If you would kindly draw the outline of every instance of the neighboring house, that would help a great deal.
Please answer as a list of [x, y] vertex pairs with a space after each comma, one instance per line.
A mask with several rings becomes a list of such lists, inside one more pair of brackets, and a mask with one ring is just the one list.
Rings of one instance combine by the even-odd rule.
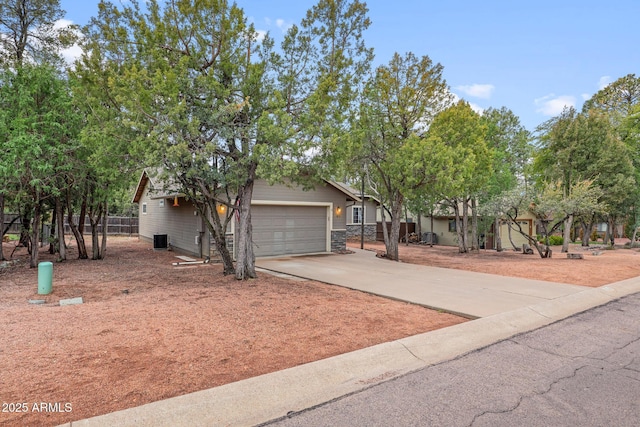
[[[358, 197], [337, 184], [327, 181], [313, 190], [307, 191], [296, 185], [269, 185], [265, 180], [255, 180], [252, 204], [252, 218], [254, 251], [256, 256], [268, 256], [339, 251], [346, 249], [347, 206], [360, 201]], [[141, 239], [154, 242], [164, 240], [164, 236], [171, 247], [182, 252], [200, 257], [214, 255], [214, 246], [204, 221], [197, 213], [193, 205], [180, 193], [162, 192], [162, 187], [156, 184], [147, 173], [143, 172], [137, 186], [133, 202], [139, 204], [139, 235]], [[227, 242], [235, 258], [237, 220], [235, 215], [227, 232]]]
[[[422, 229], [422, 233], [433, 232], [436, 236], [436, 243], [440, 245], [449, 246], [458, 246], [457, 238], [455, 217], [452, 215], [442, 215], [433, 217], [433, 230], [431, 230], [431, 220], [428, 216], [421, 219]], [[501, 220], [500, 228], [502, 247], [506, 249], [512, 247], [511, 242], [512, 240], [515, 247], [521, 248], [523, 243], [529, 244], [526, 238], [516, 231], [517, 227], [512, 223], [511, 241], [509, 239], [509, 223]], [[484, 230], [480, 229], [478, 230], [480, 242], [480, 247], [488, 249], [496, 249], [495, 228], [495, 224], [492, 224], [486, 236]], [[516, 220], [521, 226], [523, 231], [530, 236], [535, 237], [535, 218], [531, 213], [527, 212]], [[471, 225], [471, 219], [469, 216], [469, 228]]]
[[376, 231], [377, 223], [376, 218], [379, 202], [375, 197], [367, 194], [362, 197], [362, 193], [349, 185], [344, 183], [334, 183], [343, 189], [346, 193], [354, 195], [359, 200], [348, 203], [346, 207], [346, 230], [348, 239], [360, 239], [362, 232], [362, 225], [364, 221], [364, 241], [376, 241]]

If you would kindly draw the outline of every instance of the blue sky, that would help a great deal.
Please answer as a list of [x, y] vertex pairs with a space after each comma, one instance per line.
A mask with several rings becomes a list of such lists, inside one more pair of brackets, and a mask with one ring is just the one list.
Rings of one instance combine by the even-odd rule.
[[[367, 3], [372, 24], [365, 36], [368, 45], [374, 48], [376, 65], [388, 63], [395, 51], [402, 54], [410, 51], [419, 56], [426, 55], [444, 66], [444, 77], [453, 92], [479, 109], [505, 106], [519, 116], [523, 125], [530, 130], [559, 113], [566, 104], [581, 108], [583, 102], [605, 85], [627, 74], [640, 74], [640, 1], [636, 0], [555, 0], [519, 1], [497, 0], [371, 0]], [[315, 2], [310, 0], [236, 0], [259, 31], [269, 31], [277, 40], [289, 25], [299, 22]], [[67, 12], [66, 19], [82, 25], [97, 13], [97, 0], [61, 0], [61, 6]]]

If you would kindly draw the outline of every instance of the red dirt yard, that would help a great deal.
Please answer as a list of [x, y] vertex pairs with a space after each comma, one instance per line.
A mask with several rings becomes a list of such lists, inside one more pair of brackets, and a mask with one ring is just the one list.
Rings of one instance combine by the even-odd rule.
[[[492, 250], [481, 250], [476, 253], [459, 254], [457, 247], [434, 246], [411, 244], [407, 247], [403, 242], [399, 247], [399, 257], [402, 262], [487, 273], [505, 276], [526, 278], [592, 287], [596, 287], [634, 277], [640, 276], [640, 249], [622, 249], [624, 248], [608, 249], [596, 245], [586, 248], [574, 244], [570, 245], [569, 252], [582, 254], [584, 259], [568, 259], [566, 254], [561, 252], [561, 246], [552, 247], [552, 258], [541, 259], [535, 250], [533, 255], [527, 255], [511, 250], [500, 252]], [[374, 243], [365, 243], [365, 249], [375, 251], [381, 254], [385, 252], [385, 245], [379, 241]], [[360, 242], [348, 242], [350, 248], [360, 248]]]
[[[220, 264], [174, 267], [176, 252], [153, 251], [151, 245], [134, 238], [110, 238], [106, 260], [99, 261], [77, 260], [73, 247], [68, 261], [54, 264], [53, 293], [46, 296], [37, 296], [37, 269], [28, 268], [26, 249], [18, 248], [13, 258], [19, 262], [0, 269], [0, 425], [41, 426], [56, 425], [205, 389], [412, 335], [460, 323], [466, 319], [417, 306], [311, 281], [293, 281], [262, 273], [258, 279], [243, 283], [222, 275]], [[58, 306], [60, 299], [83, 297], [83, 305]], [[11, 255], [13, 244], [4, 244], [5, 256]], [[30, 299], [46, 299], [43, 305], [29, 304]], [[43, 254], [41, 260], [53, 260], [49, 254]]]
[[[76, 260], [73, 247], [68, 261], [54, 264], [53, 294], [37, 296], [37, 269], [28, 268], [26, 251], [20, 247], [12, 257], [19, 262], [0, 269], [0, 425], [44, 426], [82, 419], [232, 382], [462, 322], [462, 318], [412, 305], [311, 281], [298, 282], [261, 273], [258, 279], [243, 283], [222, 275], [218, 264], [174, 267], [176, 252], [153, 251], [151, 245], [134, 238], [111, 238], [105, 261]], [[584, 253], [584, 260], [570, 260], [555, 247], [552, 260], [513, 252], [480, 251], [476, 254], [458, 254], [456, 248], [400, 245], [400, 257], [406, 262], [590, 286], [597, 286], [640, 275], [640, 258], [637, 249], [602, 250], [598, 256], [574, 246], [571, 251]], [[59, 299], [83, 297], [82, 305], [58, 306]], [[383, 244], [366, 244], [367, 249], [384, 252]], [[46, 299], [43, 305], [28, 304], [30, 299]], [[10, 255], [14, 244], [5, 244], [5, 256]], [[42, 260], [53, 259], [43, 253]]]

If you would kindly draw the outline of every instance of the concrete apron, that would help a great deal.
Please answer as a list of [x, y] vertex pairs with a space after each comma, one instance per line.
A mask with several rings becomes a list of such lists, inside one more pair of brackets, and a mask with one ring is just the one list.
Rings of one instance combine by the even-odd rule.
[[286, 417], [288, 413], [301, 411], [364, 389], [376, 384], [428, 366], [449, 360], [516, 335], [536, 329], [630, 294], [640, 292], [640, 277], [596, 288], [587, 288], [579, 292], [446, 328], [378, 345], [349, 353], [206, 390], [67, 424], [65, 426], [171, 426], [180, 425], [203, 426], [219, 425], [230, 426], [251, 426]]
[[372, 251], [355, 250], [355, 254], [343, 255], [303, 256], [292, 257], [264, 258], [256, 260], [256, 266], [269, 270], [345, 287], [453, 313], [474, 319], [484, 317], [581, 292], [586, 289], [581, 286], [509, 277], [451, 269], [415, 265], [376, 258]]

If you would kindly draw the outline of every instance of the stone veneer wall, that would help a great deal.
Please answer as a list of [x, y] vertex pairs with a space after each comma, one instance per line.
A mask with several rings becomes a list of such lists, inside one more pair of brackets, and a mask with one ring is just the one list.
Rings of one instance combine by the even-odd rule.
[[[364, 241], [376, 241], [377, 237], [377, 230], [375, 224], [365, 224], [364, 229]], [[361, 225], [355, 224], [357, 225], [347, 225], [347, 238], [351, 239], [352, 238], [356, 238], [360, 239], [361, 235]]]
[[347, 234], [346, 230], [331, 230], [331, 252], [337, 252], [346, 250], [346, 244]]

